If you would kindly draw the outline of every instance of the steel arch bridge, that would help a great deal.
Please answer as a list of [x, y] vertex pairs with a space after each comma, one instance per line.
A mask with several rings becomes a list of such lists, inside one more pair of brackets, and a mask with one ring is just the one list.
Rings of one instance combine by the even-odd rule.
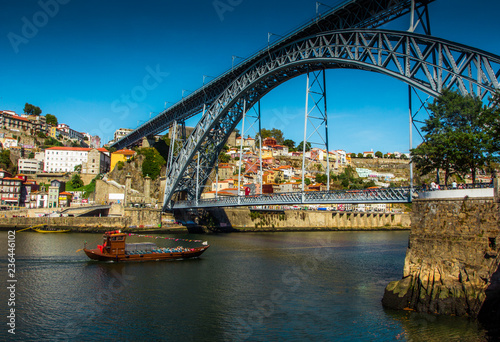
[[293, 78], [312, 71], [341, 68], [357, 69], [376, 72], [396, 78], [434, 97], [439, 95], [444, 88], [458, 88], [462, 94], [474, 93], [484, 99], [499, 89], [500, 57], [477, 49], [442, 39], [429, 36], [397, 31], [356, 29], [328, 32], [300, 39], [265, 54], [245, 71], [235, 78], [205, 110], [203, 116], [182, 148], [167, 175], [163, 206], [164, 210], [169, 209], [173, 194], [180, 191], [187, 193], [187, 199], [195, 204], [200, 195], [200, 190], [206, 182], [228, 137], [242, 118], [243, 112], [249, 109], [272, 89]]

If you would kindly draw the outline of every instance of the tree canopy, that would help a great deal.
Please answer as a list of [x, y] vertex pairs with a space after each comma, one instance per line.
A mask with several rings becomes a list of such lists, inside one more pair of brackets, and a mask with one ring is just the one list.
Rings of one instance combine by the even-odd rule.
[[49, 114], [47, 114], [45, 115], [47, 124], [49, 124], [53, 126], [57, 126], [58, 125], [58, 121], [55, 115]]
[[33, 104], [25, 103], [24, 112], [25, 114], [32, 115], [39, 115], [43, 112], [42, 111], [40, 108], [40, 107], [32, 105]]
[[[274, 128], [269, 130], [264, 128], [262, 129], [261, 130], [261, 138], [264, 139], [270, 137], [276, 139], [277, 144], [282, 145], [284, 142], [284, 135], [282, 131], [278, 129]], [[256, 140], [258, 139], [258, 135], [257, 134], [255, 138]]]
[[293, 140], [289, 139], [285, 139], [283, 143], [283, 145], [288, 147], [290, 149], [288, 150], [294, 149], [295, 145], [295, 142]]
[[73, 175], [70, 182], [73, 189], [76, 189], [81, 187], [84, 185], [83, 181], [78, 173], [77, 173]]
[[444, 89], [441, 95], [428, 105], [430, 115], [421, 130], [425, 133], [423, 143], [411, 151], [412, 160], [423, 176], [438, 169], [445, 172], [445, 186], [450, 176], [456, 173], [463, 177], [467, 174], [471, 174], [473, 183], [475, 183], [476, 172], [494, 162], [498, 161], [498, 131], [499, 124], [497, 119], [498, 113], [498, 103], [491, 107], [485, 106], [479, 97], [471, 95], [462, 96], [458, 91]]
[[[300, 142], [298, 146], [297, 147], [297, 151], [302, 152], [303, 152], [304, 147], [303, 142], [304, 141]], [[312, 146], [310, 142], [308, 142], [306, 143], [306, 147], [305, 151], [307, 152], [311, 150], [311, 146]]]
[[161, 167], [166, 164], [165, 160], [155, 148], [141, 148], [138, 152], [146, 157], [142, 165], [142, 173], [143, 177], [149, 176], [154, 180], [160, 175], [161, 171]]

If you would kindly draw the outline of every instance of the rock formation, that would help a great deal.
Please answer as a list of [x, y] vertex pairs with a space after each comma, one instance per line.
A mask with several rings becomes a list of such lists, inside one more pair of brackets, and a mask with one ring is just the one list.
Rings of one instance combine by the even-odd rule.
[[403, 279], [391, 282], [386, 288], [382, 302], [384, 306], [395, 309], [412, 309], [416, 311], [449, 315], [477, 317], [487, 296], [485, 291], [496, 286], [492, 277], [499, 265], [500, 233], [499, 225], [498, 204], [492, 199], [471, 199], [466, 198], [459, 200], [440, 199], [436, 200], [416, 200], [413, 204], [413, 209], [411, 217], [412, 225], [405, 261]]

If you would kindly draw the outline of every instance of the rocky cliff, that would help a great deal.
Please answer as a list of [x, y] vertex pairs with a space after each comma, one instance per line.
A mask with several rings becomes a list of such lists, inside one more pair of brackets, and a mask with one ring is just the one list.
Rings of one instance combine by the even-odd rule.
[[[144, 178], [142, 175], [142, 164], [145, 158], [143, 155], [136, 155], [133, 160], [129, 162], [125, 162], [122, 169], [120, 171], [116, 166], [112, 171], [108, 173], [108, 177], [113, 180], [121, 184], [125, 184], [127, 174], [130, 174], [132, 178], [131, 180], [132, 188], [140, 192], [140, 193], [144, 193], [144, 185], [145, 183]], [[151, 181], [151, 186], [150, 193], [151, 197], [155, 199], [160, 200], [163, 194], [160, 190], [160, 176], [156, 179]], [[163, 167], [161, 175], [165, 175], [165, 167]]]
[[473, 199], [466, 198], [459, 200], [415, 200], [411, 217], [412, 225], [405, 262], [403, 279], [391, 282], [387, 287], [382, 301], [384, 306], [395, 309], [412, 309], [420, 312], [477, 317], [487, 298], [495, 297], [490, 290], [496, 287], [496, 277], [492, 278], [499, 265], [500, 234], [498, 204], [492, 199]]

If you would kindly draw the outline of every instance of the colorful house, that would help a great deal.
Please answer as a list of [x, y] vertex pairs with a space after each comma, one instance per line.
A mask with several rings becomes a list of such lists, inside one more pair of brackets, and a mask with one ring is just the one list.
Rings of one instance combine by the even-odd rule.
[[117, 163], [121, 161], [125, 162], [131, 159], [136, 153], [135, 151], [126, 149], [122, 149], [115, 152], [111, 153], [111, 159], [110, 170], [113, 170]]

